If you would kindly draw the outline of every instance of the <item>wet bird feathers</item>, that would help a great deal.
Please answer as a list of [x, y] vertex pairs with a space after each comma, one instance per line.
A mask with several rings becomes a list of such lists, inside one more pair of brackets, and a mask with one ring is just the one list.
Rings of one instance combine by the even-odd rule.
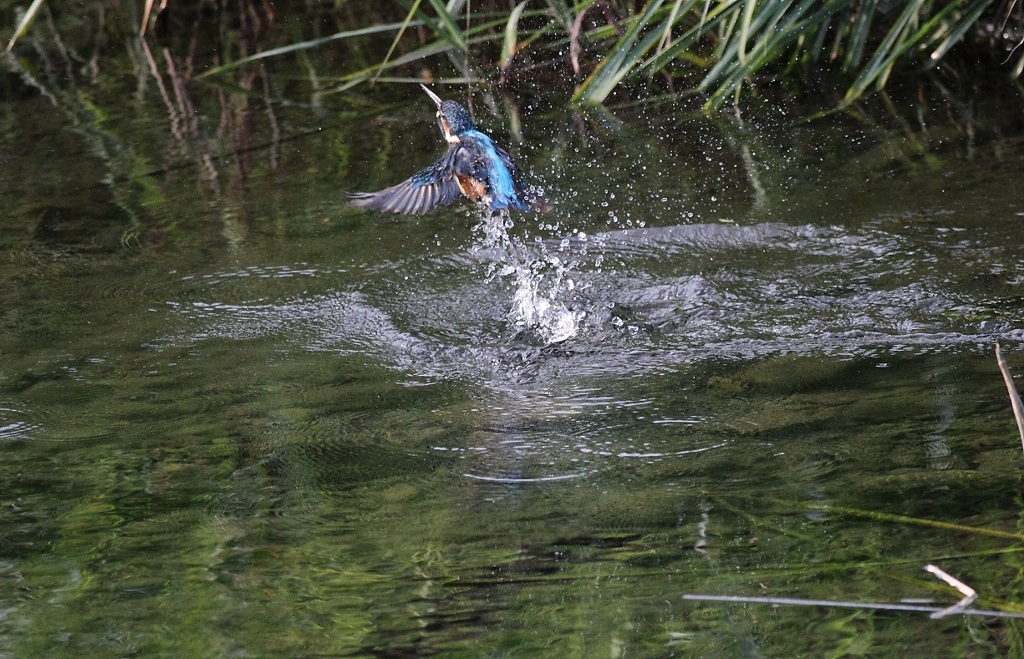
[[349, 193], [352, 205], [404, 214], [423, 214], [438, 206], [451, 204], [462, 194], [474, 201], [483, 201], [496, 210], [512, 206], [524, 211], [530, 208], [528, 201], [532, 197], [521, 173], [507, 152], [496, 144], [487, 136], [477, 131], [469, 131], [460, 136], [460, 142], [452, 144], [440, 160], [396, 185], [373, 193]]
[[530, 210], [532, 206], [542, 211], [547, 208], [544, 200], [529, 187], [509, 154], [476, 128], [468, 112], [455, 101], [443, 101], [426, 86], [421, 86], [437, 106], [438, 127], [449, 146], [442, 159], [398, 184], [376, 192], [348, 193], [351, 205], [405, 214], [422, 214], [439, 206], [450, 204], [462, 195], [473, 201], [487, 204], [491, 209], [500, 210], [512, 207], [522, 210]]

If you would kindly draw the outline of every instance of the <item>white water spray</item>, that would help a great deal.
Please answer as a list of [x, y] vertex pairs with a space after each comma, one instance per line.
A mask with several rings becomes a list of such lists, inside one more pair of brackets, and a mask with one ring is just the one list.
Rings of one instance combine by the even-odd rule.
[[552, 345], [575, 337], [585, 313], [568, 308], [562, 298], [576, 289], [576, 283], [571, 276], [571, 265], [555, 254], [548, 254], [541, 241], [532, 246], [509, 234], [513, 222], [506, 210], [498, 213], [488, 213], [475, 228], [482, 234], [482, 239], [473, 251], [490, 251], [493, 259], [489, 276], [510, 280], [515, 288], [512, 298], [512, 306], [508, 313], [508, 320], [517, 331], [544, 345]]

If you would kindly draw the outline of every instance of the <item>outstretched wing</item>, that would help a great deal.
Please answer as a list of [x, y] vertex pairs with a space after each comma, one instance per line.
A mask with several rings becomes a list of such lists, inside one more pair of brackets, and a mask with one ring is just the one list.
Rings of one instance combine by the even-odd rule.
[[428, 212], [440, 205], [448, 205], [460, 196], [460, 191], [458, 183], [448, 161], [450, 157], [446, 154], [445, 158], [431, 166], [415, 174], [408, 179], [394, 186], [375, 192], [366, 193], [362, 192], [347, 193], [352, 205], [360, 207], [405, 214], [420, 214]]

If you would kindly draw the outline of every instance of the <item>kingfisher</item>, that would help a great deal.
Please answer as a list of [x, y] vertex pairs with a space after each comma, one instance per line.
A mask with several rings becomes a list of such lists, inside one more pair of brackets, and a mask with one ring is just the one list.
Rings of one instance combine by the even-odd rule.
[[404, 214], [420, 214], [428, 212], [441, 205], [448, 205], [463, 195], [494, 210], [513, 208], [525, 211], [532, 209], [546, 210], [547, 206], [543, 198], [527, 185], [520, 170], [507, 152], [477, 128], [466, 108], [454, 101], [444, 101], [422, 83], [422, 88], [436, 105], [437, 124], [448, 145], [448, 150], [441, 159], [398, 184], [376, 192], [347, 193], [351, 204], [355, 206]]

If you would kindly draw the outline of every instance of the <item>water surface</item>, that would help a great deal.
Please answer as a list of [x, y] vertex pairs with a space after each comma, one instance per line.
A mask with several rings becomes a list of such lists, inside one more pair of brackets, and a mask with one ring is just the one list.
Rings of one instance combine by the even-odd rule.
[[550, 215], [489, 216], [463, 203], [419, 219], [385, 217], [346, 207], [342, 190], [389, 186], [441, 153], [429, 105], [415, 87], [387, 92], [404, 102], [365, 112], [366, 96], [335, 97], [325, 106], [280, 103], [251, 124], [232, 123], [224, 109], [263, 107], [193, 86], [197, 120], [190, 129], [144, 72], [120, 90], [90, 87], [79, 75], [11, 68], [6, 74], [0, 190], [4, 199], [0, 304], [0, 653], [10, 656], [845, 656], [1003, 656], [1022, 647], [1019, 621], [819, 607], [805, 609], [683, 600], [687, 593], [889, 602], [926, 598], [944, 607], [959, 596], [922, 571], [933, 562], [977, 588], [979, 609], [1020, 610], [1020, 446], [992, 350], [999, 341], [1016, 370], [1024, 369], [1024, 212], [1020, 125], [993, 113], [970, 135], [932, 113], [926, 127], [874, 126], [841, 116], [809, 123], [760, 108], [705, 120], [684, 120], [672, 109], [587, 116], [555, 106], [523, 114], [523, 144], [514, 143], [501, 119], [481, 111], [480, 123], [513, 150], [555, 203]]

